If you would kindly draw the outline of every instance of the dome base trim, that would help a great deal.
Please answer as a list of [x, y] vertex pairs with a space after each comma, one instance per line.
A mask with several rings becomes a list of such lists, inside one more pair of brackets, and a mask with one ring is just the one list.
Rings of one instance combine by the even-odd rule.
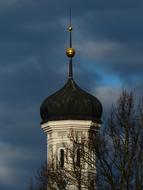
[[47, 123], [41, 124], [41, 127], [44, 131], [46, 133], [52, 130], [59, 130], [59, 131], [64, 129], [69, 130], [77, 130], [77, 129], [81, 131], [85, 130], [89, 131], [87, 130], [92, 130], [97, 131], [101, 126], [101, 124], [94, 122], [90, 120], [84, 121], [86, 120], [60, 120], [56, 121], [48, 121]]

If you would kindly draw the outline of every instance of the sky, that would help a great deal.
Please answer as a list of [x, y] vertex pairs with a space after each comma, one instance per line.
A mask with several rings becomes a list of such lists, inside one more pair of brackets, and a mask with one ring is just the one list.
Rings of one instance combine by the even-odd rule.
[[39, 125], [41, 120], [39, 111], [42, 101], [48, 96], [63, 86], [67, 80], [68, 76], [68, 59], [64, 53], [69, 43], [69, 35], [67, 31], [69, 8], [72, 8], [73, 38], [73, 45], [76, 50], [76, 55], [73, 61], [74, 73], [74, 78], [80, 87], [86, 90], [97, 97], [102, 102], [103, 108], [103, 121], [107, 112], [114, 103], [123, 89], [132, 90], [137, 94], [137, 97], [141, 97], [143, 93], [143, 13], [143, 0], [71, 0], [4, 0], [0, 0], [0, 100], [0, 189], [5, 190], [27, 190], [29, 183], [46, 159], [46, 137]]

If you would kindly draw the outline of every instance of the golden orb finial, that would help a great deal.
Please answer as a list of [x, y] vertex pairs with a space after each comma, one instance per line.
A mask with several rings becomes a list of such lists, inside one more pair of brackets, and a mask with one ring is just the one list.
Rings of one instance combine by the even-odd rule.
[[74, 57], [75, 53], [75, 49], [73, 48], [67, 48], [66, 53], [67, 56], [71, 58]]

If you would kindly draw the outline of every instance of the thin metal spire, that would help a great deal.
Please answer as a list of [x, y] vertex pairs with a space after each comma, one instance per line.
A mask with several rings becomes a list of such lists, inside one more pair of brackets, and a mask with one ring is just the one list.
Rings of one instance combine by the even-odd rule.
[[72, 30], [71, 17], [71, 9], [70, 7], [69, 14], [69, 25], [70, 39], [70, 48], [72, 48]]
[[70, 15], [69, 19], [70, 23], [69, 24], [71, 27], [71, 7], [69, 10], [69, 17]]
[[69, 78], [73, 78], [73, 69], [72, 62], [72, 58], [70, 58], [69, 63]]
[[73, 78], [72, 63], [72, 58], [74, 57], [75, 53], [74, 47], [73, 49], [72, 46], [72, 30], [73, 30], [71, 22], [71, 9], [70, 7], [69, 14], [69, 25], [68, 30], [70, 34], [69, 44], [69, 48], [67, 49], [66, 53], [69, 58], [69, 78]]

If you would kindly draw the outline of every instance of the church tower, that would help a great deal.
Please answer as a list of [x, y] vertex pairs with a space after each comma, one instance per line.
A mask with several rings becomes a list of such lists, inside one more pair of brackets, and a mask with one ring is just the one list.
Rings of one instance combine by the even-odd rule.
[[[94, 163], [92, 167], [90, 167], [88, 162], [83, 159], [83, 148], [81, 154], [81, 148], [83, 144], [87, 145], [91, 134], [95, 134], [100, 127], [101, 126], [102, 106], [100, 102], [97, 98], [80, 88], [76, 83], [73, 77], [73, 72], [72, 63], [75, 52], [74, 48], [72, 46], [72, 33], [71, 18], [70, 23], [68, 29], [70, 37], [70, 42], [69, 47], [66, 52], [69, 60], [69, 73], [67, 81], [65, 85], [59, 90], [44, 100], [41, 106], [40, 111], [42, 121], [41, 122], [41, 127], [47, 135], [47, 159], [48, 167], [52, 167], [53, 173], [55, 169], [57, 175], [55, 181], [51, 182], [49, 177], [49, 181], [56, 189], [79, 190], [77, 189], [86, 190], [91, 190], [95, 185], [92, 179], [95, 175], [96, 171]], [[87, 157], [92, 157], [92, 150], [88, 150], [88, 146], [85, 146], [84, 152], [89, 153]], [[62, 179], [65, 179], [64, 183], [62, 185]], [[57, 182], [59, 177], [61, 179]]]

